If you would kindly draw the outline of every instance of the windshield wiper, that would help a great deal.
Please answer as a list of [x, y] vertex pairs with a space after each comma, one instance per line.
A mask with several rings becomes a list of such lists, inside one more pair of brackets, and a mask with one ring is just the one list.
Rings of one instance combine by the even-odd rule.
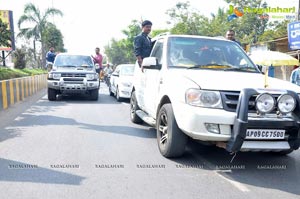
[[74, 65], [59, 65], [61, 66], [57, 66], [60, 67], [78, 67]]
[[238, 68], [234, 67], [232, 68], [226, 68], [222, 70], [227, 71], [236, 71], [251, 72], [258, 72], [255, 68], [251, 67], [242, 67]]
[[[219, 64], [206, 64], [204, 65], [196, 65], [191, 67], [187, 67], [187, 69], [194, 69], [198, 68], [202, 69], [200, 68], [209, 69], [229, 69], [233, 67], [231, 65]], [[212, 67], [210, 66], [216, 66], [216, 68]]]

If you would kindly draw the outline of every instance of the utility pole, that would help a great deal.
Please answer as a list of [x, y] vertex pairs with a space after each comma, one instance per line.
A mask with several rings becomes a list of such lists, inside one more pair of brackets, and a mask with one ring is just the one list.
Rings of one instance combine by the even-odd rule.
[[298, 7], [297, 16], [296, 20], [299, 21], [299, 17], [300, 13], [299, 8], [300, 10], [300, 0], [298, 2], [297, 9]]
[[3, 66], [6, 66], [5, 57], [5, 51], [2, 51], [2, 56]]

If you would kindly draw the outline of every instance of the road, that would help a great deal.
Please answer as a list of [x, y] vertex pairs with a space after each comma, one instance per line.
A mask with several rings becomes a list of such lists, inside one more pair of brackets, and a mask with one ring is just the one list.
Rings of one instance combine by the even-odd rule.
[[114, 199], [123, 198], [138, 199], [183, 198], [187, 199], [210, 198], [228, 198], [232, 199], [249, 198], [272, 198], [289, 199], [300, 198], [300, 150], [285, 157], [264, 153], [238, 153], [231, 163], [232, 155], [228, 154], [225, 150], [212, 147], [206, 147], [191, 141], [183, 158], [167, 159], [160, 155], [156, 141], [156, 130], [146, 125], [136, 125], [131, 123], [129, 117], [129, 101], [117, 102], [114, 98], [109, 96], [107, 87], [102, 84], [99, 101], [93, 102], [83, 97], [62, 97], [54, 102], [48, 101], [44, 90], [20, 104], [15, 105], [12, 109], [0, 112], [0, 199], [69, 199], [109, 198]]

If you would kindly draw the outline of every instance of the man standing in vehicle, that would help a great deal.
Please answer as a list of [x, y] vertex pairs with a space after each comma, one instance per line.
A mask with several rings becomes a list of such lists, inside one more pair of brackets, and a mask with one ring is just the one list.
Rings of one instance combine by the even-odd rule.
[[146, 20], [142, 22], [142, 32], [134, 38], [134, 53], [136, 57], [138, 64], [141, 66], [143, 59], [143, 58], [151, 56], [150, 55], [152, 46], [151, 43], [151, 38], [148, 36], [151, 31], [152, 26], [152, 22], [148, 20]]

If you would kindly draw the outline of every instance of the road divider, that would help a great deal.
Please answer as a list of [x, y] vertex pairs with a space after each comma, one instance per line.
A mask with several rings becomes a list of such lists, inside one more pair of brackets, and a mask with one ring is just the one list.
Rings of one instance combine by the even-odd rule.
[[6, 109], [10, 106], [18, 102], [23, 101], [27, 97], [33, 95], [39, 91], [40, 90], [47, 87], [47, 76], [48, 75], [45, 74], [41, 75], [37, 75], [28, 77], [18, 78], [0, 81], [0, 111]]

